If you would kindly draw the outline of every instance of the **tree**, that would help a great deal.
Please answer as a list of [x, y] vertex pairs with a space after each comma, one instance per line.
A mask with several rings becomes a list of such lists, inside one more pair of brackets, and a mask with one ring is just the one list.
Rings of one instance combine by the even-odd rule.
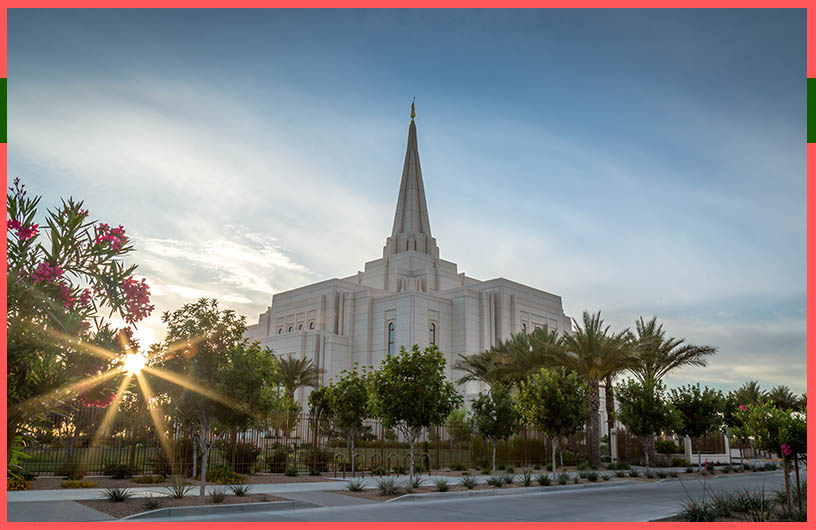
[[37, 222], [40, 197], [30, 197], [18, 178], [7, 194], [7, 444], [10, 457], [17, 441], [31, 428], [35, 428], [44, 421], [47, 414], [75, 401], [93, 404], [110, 395], [114, 377], [119, 375], [114, 352], [103, 352], [92, 347], [111, 329], [100, 313], [119, 316], [129, 324], [135, 324], [153, 311], [147, 282], [134, 279], [135, 265], [125, 266], [122, 261], [133, 249], [123, 227], [112, 228], [106, 224], [91, 220], [81, 201], [61, 200], [61, 207], [47, 211], [42, 228]]
[[472, 427], [468, 412], [466, 408], [462, 407], [452, 411], [446, 420], [446, 425], [448, 429], [448, 434], [451, 446], [451, 450], [455, 444], [458, 444], [471, 438]]
[[758, 382], [758, 381], [753, 380], [745, 383], [734, 392], [737, 400], [740, 405], [744, 405], [757, 404], [764, 398], [766, 393], [762, 391]]
[[286, 396], [293, 402], [296, 389], [304, 386], [313, 387], [317, 387], [322, 370], [315, 367], [311, 359], [298, 359], [286, 356], [282, 356], [279, 360], [278, 381], [281, 386], [283, 386]]
[[612, 333], [609, 326], [604, 324], [600, 311], [595, 314], [583, 311], [583, 327], [573, 319], [575, 331], [562, 337], [562, 351], [558, 353], [556, 362], [575, 372], [585, 380], [588, 390], [589, 424], [589, 459], [594, 466], [600, 466], [600, 423], [599, 410], [600, 406], [599, 385], [608, 375], [617, 373], [629, 364], [628, 330]]
[[716, 348], [708, 345], [700, 346], [685, 343], [685, 339], [671, 337], [667, 338], [662, 324], [658, 325], [656, 316], [647, 322], [641, 317], [635, 322], [636, 330], [632, 340], [632, 362], [629, 368], [636, 378], [642, 381], [649, 379], [660, 381], [667, 373], [684, 366], [707, 366], [707, 357], [716, 353]]
[[366, 374], [358, 374], [356, 364], [354, 370], [350, 371], [344, 370], [340, 373], [340, 378], [326, 387], [326, 394], [330, 410], [336, 426], [343, 432], [349, 442], [351, 454], [351, 470], [353, 476], [355, 472], [355, 459], [354, 448], [355, 438], [363, 429], [363, 422], [369, 415], [369, 404]]
[[194, 439], [202, 453], [199, 497], [203, 502], [205, 491], [209, 452], [222, 434], [232, 428], [244, 428], [264, 418], [273, 410], [279, 407], [282, 400], [277, 387], [277, 363], [271, 349], [243, 338], [245, 321], [230, 310], [219, 311], [217, 300], [200, 299], [173, 312], [166, 312], [161, 316], [168, 329], [164, 345], [164, 353], [159, 366], [173, 373], [161, 386], [181, 421], [191, 426]]
[[415, 458], [415, 444], [423, 429], [443, 422], [454, 409], [462, 403], [462, 398], [456, 391], [454, 385], [445, 378], [445, 358], [441, 351], [433, 344], [422, 351], [415, 344], [410, 351], [401, 346], [399, 354], [387, 356], [370, 378], [370, 396], [372, 400], [372, 409], [381, 420], [386, 428], [396, 428], [408, 439], [410, 454], [410, 477], [413, 481]]
[[803, 410], [800, 407], [801, 403], [799, 398], [785, 385], [777, 385], [767, 392], [766, 399], [770, 400], [776, 408], [783, 410], [799, 411]]
[[[676, 430], [680, 435], [699, 439], [718, 428], [721, 423], [720, 416], [724, 401], [722, 393], [707, 387], [702, 388], [697, 384], [684, 386], [671, 391], [671, 403], [679, 415], [680, 424]], [[701, 453], [698, 446], [698, 465], [702, 466]]]
[[499, 352], [494, 349], [490, 349], [471, 355], [467, 355], [459, 354], [458, 358], [454, 365], [454, 368], [465, 373], [462, 377], [457, 380], [457, 384], [462, 385], [472, 381], [479, 381], [491, 385], [497, 383], [503, 383], [499, 379], [498, 363], [500, 362], [499, 356]]
[[552, 470], [556, 473], [556, 454], [558, 439], [575, 433], [587, 421], [586, 397], [588, 389], [586, 383], [574, 372], [567, 373], [562, 367], [554, 370], [541, 369], [539, 373], [532, 376], [525, 382], [520, 383], [516, 408], [524, 424], [534, 426], [549, 436], [552, 442]]
[[519, 424], [515, 401], [506, 386], [497, 383], [487, 392], [480, 393], [471, 405], [475, 427], [478, 433], [492, 444], [492, 470], [496, 472], [496, 449], [498, 441], [506, 439], [519, 430]]
[[665, 396], [665, 386], [659, 381], [647, 378], [641, 381], [631, 379], [617, 386], [616, 392], [619, 404], [618, 417], [629, 432], [641, 438], [645, 455], [647, 472], [650, 465], [650, 450], [654, 445], [654, 438], [662, 432], [671, 428], [678, 423], [677, 415]]

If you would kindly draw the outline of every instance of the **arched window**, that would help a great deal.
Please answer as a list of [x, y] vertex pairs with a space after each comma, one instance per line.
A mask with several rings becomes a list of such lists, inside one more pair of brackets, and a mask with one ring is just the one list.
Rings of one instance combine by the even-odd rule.
[[389, 322], [388, 327], [388, 346], [387, 351], [388, 355], [392, 355], [394, 353], [395, 341], [395, 326], [394, 322]]
[[279, 328], [278, 330], [278, 334], [282, 334], [283, 332], [283, 328]]
[[435, 345], [436, 343], [436, 327], [435, 323], [431, 322], [429, 328], [429, 339], [430, 345]]
[[314, 330], [315, 328], [315, 322], [313, 321], [309, 323], [309, 328], [310, 330]]
[[298, 330], [301, 331], [303, 330], [303, 325], [302, 323], [298, 325]]
[[293, 326], [289, 326], [288, 328], [288, 332], [291, 333], [293, 330]]

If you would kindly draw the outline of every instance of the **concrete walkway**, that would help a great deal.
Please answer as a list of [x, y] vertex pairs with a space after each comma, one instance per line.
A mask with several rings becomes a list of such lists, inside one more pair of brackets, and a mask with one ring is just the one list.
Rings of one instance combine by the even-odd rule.
[[32, 502], [9, 502], [7, 506], [7, 517], [9, 522], [75, 522], [116, 520], [114, 517], [72, 501], [34, 501]]

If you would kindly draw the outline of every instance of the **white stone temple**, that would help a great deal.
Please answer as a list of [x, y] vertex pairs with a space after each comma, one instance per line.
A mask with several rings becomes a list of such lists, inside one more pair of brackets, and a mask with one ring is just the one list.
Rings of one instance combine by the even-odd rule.
[[[276, 354], [311, 359], [317, 367], [323, 369], [321, 384], [354, 365], [376, 367], [389, 354], [398, 353], [400, 347], [437, 345], [448, 360], [448, 376], [453, 382], [463, 375], [452, 368], [458, 356], [478, 353], [517, 332], [543, 327], [563, 332], [571, 330], [570, 319], [564, 314], [560, 296], [502, 278], [483, 281], [466, 276], [455, 263], [441, 259], [436, 239], [432, 235], [421, 170], [413, 104], [407, 146], [391, 236], [387, 237], [380, 258], [365, 263], [364, 270], [343, 278], [335, 278], [273, 295], [271, 306], [260, 316], [258, 323], [248, 327], [247, 336], [273, 349]], [[468, 402], [483, 388], [478, 382], [459, 389]], [[295, 397], [305, 405], [310, 388], [301, 388]], [[483, 252], [490, 252], [490, 241], [484, 241]]]

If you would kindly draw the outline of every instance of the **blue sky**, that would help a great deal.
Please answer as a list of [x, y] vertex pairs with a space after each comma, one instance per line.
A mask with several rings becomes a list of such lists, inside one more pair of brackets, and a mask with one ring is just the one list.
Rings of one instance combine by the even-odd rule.
[[615, 328], [631, 327], [638, 316], [659, 315], [671, 335], [720, 347], [708, 369], [684, 369], [668, 379], [669, 386], [694, 380], [729, 389], [749, 379], [805, 391], [805, 10], [516, 11], [78, 11], [10, 10], [8, 17], [9, 177], [19, 176], [49, 205], [68, 195], [84, 199], [93, 216], [127, 228], [137, 249], [132, 258], [153, 288], [157, 312], [138, 329], [145, 343], [163, 338], [159, 314], [202, 296], [214, 296], [255, 322], [276, 292], [328, 278], [348, 276], [379, 255], [392, 222], [406, 140], [410, 100], [416, 96], [419, 143], [432, 228], [443, 256], [477, 279], [505, 277], [561, 295], [568, 315], [600, 309]]

